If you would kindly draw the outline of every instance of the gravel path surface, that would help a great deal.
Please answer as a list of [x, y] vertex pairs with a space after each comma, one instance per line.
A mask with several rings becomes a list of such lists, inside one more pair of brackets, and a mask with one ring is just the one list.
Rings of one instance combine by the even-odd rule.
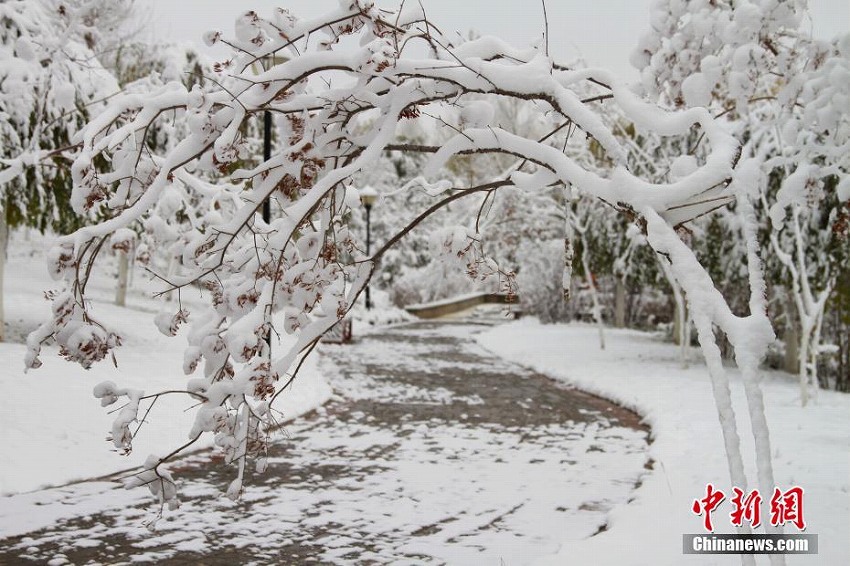
[[633, 414], [596, 397], [562, 387], [545, 377], [491, 356], [469, 338], [481, 327], [469, 322], [421, 322], [374, 332], [347, 346], [323, 346], [326, 367], [337, 396], [322, 409], [287, 425], [271, 448], [267, 472], [249, 477], [242, 501], [234, 503], [222, 496], [235, 470], [223, 466], [201, 467], [208, 454], [195, 455], [170, 467], [181, 481], [181, 509], [166, 513], [152, 533], [142, 524], [155, 513], [145, 490], [123, 491], [110, 482], [94, 481], [0, 499], [0, 505], [15, 509], [22, 517], [53, 513], [58, 519], [49, 527], [0, 540], [0, 564], [126, 564], [133, 563], [227, 565], [240, 564], [525, 564], [557, 550], [561, 540], [585, 538], [605, 528], [607, 510], [626, 501], [647, 467], [647, 431]]

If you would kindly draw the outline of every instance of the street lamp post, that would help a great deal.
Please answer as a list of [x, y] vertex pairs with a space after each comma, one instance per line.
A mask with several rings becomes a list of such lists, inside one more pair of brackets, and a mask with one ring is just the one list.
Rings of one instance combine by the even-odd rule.
[[[269, 161], [271, 157], [272, 123], [272, 113], [268, 110], [264, 110], [264, 161]], [[267, 197], [263, 204], [262, 216], [265, 223], [269, 223], [271, 208], [270, 197]]]
[[[272, 132], [273, 124], [272, 113], [266, 108], [263, 115], [263, 159], [265, 163], [271, 159]], [[271, 210], [271, 197], [267, 197], [263, 203], [262, 214], [263, 221], [267, 224], [270, 222]], [[275, 64], [274, 57], [267, 56], [263, 58], [265, 69], [266, 70]], [[269, 350], [269, 356], [271, 359], [271, 329], [268, 329], [265, 339]]]
[[[263, 158], [264, 162], [270, 160], [271, 156], [272, 134], [273, 124], [272, 113], [266, 108], [263, 113]], [[260, 71], [265, 72], [280, 62], [276, 56], [272, 55], [267, 55], [262, 58], [262, 64]], [[269, 223], [270, 219], [271, 206], [270, 197], [265, 199], [262, 210], [262, 217], [264, 222]], [[254, 67], [255, 74], [259, 71]]]
[[[366, 210], [366, 255], [371, 260], [371, 233], [370, 220], [371, 210], [379, 196], [378, 192], [371, 186], [367, 186], [360, 190], [360, 199]], [[366, 309], [370, 310], [372, 306], [370, 291], [370, 285], [367, 283], [365, 291], [365, 301]]]

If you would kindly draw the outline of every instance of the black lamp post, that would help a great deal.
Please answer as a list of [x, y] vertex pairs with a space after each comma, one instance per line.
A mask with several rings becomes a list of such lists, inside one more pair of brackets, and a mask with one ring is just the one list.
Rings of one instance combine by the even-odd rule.
[[[264, 124], [263, 149], [264, 161], [268, 161], [271, 157], [272, 128], [273, 128], [272, 114], [267, 108], [264, 112]], [[270, 223], [270, 198], [267, 198], [263, 204], [262, 217], [265, 223]], [[276, 64], [275, 56], [263, 56], [264, 70], [267, 70]]]
[[[379, 196], [378, 192], [371, 186], [367, 186], [360, 190], [360, 199], [366, 210], [366, 254], [371, 260], [371, 239], [370, 216], [371, 210]], [[372, 306], [370, 292], [370, 287], [368, 282], [365, 291], [365, 302], [367, 310], [370, 310]]]
[[[272, 119], [272, 113], [268, 110], [264, 110], [264, 161], [268, 161], [271, 156]], [[270, 221], [270, 198], [266, 198], [263, 204], [263, 209], [262, 213], [263, 221], [268, 224]]]
[[[264, 161], [269, 161], [271, 157], [272, 127], [273, 127], [272, 114], [269, 110], [265, 110], [263, 116], [264, 120], [263, 145], [263, 155]], [[263, 220], [267, 225], [270, 221], [271, 202], [271, 197], [267, 197], [263, 203], [262, 216]], [[269, 350], [269, 356], [271, 360], [271, 328], [266, 332], [266, 340]], [[274, 57], [263, 57], [266, 70], [274, 63]]]

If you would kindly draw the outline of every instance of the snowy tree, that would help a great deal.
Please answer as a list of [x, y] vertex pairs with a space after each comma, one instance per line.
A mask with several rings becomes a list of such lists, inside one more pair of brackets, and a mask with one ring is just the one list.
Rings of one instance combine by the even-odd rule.
[[570, 302], [564, 297], [563, 278], [565, 263], [564, 239], [549, 239], [551, 240], [522, 242], [518, 251], [523, 258], [522, 268], [517, 275], [517, 285], [523, 312], [538, 317], [541, 322], [549, 323], [567, 320], [570, 315]]
[[[848, 81], [846, 71], [850, 36], [831, 44], [812, 40], [800, 28], [805, 12], [805, 1], [685, 2], [659, 1], [653, 9], [652, 29], [633, 56], [633, 63], [641, 69], [644, 88], [670, 106], [706, 106], [747, 141], [732, 185], [739, 187], [734, 217], [748, 268], [750, 316], [743, 319], [763, 327], [762, 339], [771, 341], [765, 296], [766, 286], [758, 255], [759, 227], [770, 221], [770, 249], [791, 275], [791, 286], [802, 327], [800, 339], [800, 378], [802, 403], [806, 402], [819, 345], [820, 322], [832, 279], [828, 276], [817, 292], [812, 279], [821, 271], [808, 265], [806, 257], [828, 258], [823, 240], [830, 237], [819, 211], [826, 190], [846, 185], [849, 124], [846, 119]], [[768, 436], [761, 395], [755, 382], [757, 361], [750, 358], [754, 351], [741, 348], [745, 336], [735, 336], [736, 330], [715, 321], [730, 341], [743, 372], [759, 470], [759, 487], [766, 491], [774, 486]], [[694, 291], [719, 293], [709, 278], [704, 278], [705, 289], [694, 288], [694, 276], [678, 269], [673, 260], [671, 269], [687, 294], [703, 351], [717, 350], [713, 330], [700, 312], [699, 299], [691, 296]], [[732, 423], [735, 417], [727, 402], [717, 403], [730, 455], [740, 451]], [[730, 473], [734, 483], [745, 480], [739, 454], [730, 459]], [[706, 358], [713, 373], [720, 373], [718, 350]], [[718, 399], [729, 399], [728, 384], [714, 390]], [[800, 218], [808, 214], [814, 221], [806, 231]], [[791, 213], [790, 229], [783, 229], [788, 208]], [[772, 564], [784, 563], [783, 557], [772, 557]]]
[[[143, 93], [175, 81], [182, 83], [188, 90], [198, 85], [202, 88], [208, 86], [206, 77], [213, 76], [212, 65], [191, 46], [164, 44], [151, 45], [139, 42], [124, 42], [99, 57], [115, 76], [124, 93]], [[163, 245], [157, 238], [155, 230], [143, 225], [135, 225], [132, 230], [122, 231], [123, 236], [110, 243], [110, 248], [116, 252], [118, 263], [118, 278], [115, 301], [117, 305], [124, 306], [133, 270], [133, 259], [137, 258], [143, 266], [148, 267], [151, 262], [161, 266], [167, 274], [174, 271], [181, 247], [180, 240]], [[153, 126], [146, 137], [147, 146], [154, 151], [166, 151], [177, 143], [186, 132], [181, 124], [160, 123]], [[258, 152], [259, 145], [256, 125], [252, 125], [249, 139], [253, 140], [252, 149]], [[181, 206], [180, 200], [172, 199], [168, 206]]]
[[[373, 245], [381, 245], [402, 229], [408, 220], [409, 211], [429, 206], [432, 197], [417, 184], [410, 182], [417, 177], [426, 160], [426, 155], [395, 150], [387, 150], [379, 162], [354, 177], [351, 184], [356, 188], [374, 187], [380, 192], [381, 198], [373, 207], [371, 214], [371, 232]], [[438, 218], [433, 218], [423, 222], [419, 229], [408, 234], [383, 256], [378, 276], [373, 284], [387, 290], [393, 303], [399, 306], [440, 298], [438, 280], [428, 280], [427, 276], [437, 271], [427, 267], [433, 256], [429, 233], [438, 226]], [[417, 122], [408, 121], [401, 124], [395, 140], [400, 144], [427, 145], [433, 132], [424, 131]], [[358, 208], [350, 211], [350, 227], [356, 234], [365, 235], [365, 209]], [[372, 125], [366, 124], [364, 128], [364, 134]]]
[[850, 158], [850, 121], [845, 110], [850, 102], [850, 34], [830, 43], [812, 39], [802, 28], [806, 2], [659, 2], [654, 10], [652, 33], [647, 35], [632, 60], [641, 69], [645, 88], [675, 105], [690, 104], [708, 106], [737, 130], [739, 138], [748, 140], [745, 157], [753, 162], [749, 182], [759, 189], [755, 207], [773, 255], [768, 256], [768, 271], [777, 287], [786, 287], [792, 307], [784, 309], [793, 332], [786, 331], [786, 348], [793, 346], [798, 355], [797, 364], [803, 405], [808, 401], [810, 387], [818, 388], [817, 369], [824, 309], [847, 254], [846, 239], [833, 227], [850, 197]]
[[[836, 376], [835, 389], [844, 392], [850, 391], [850, 274], [846, 271], [837, 278], [834, 296], [827, 307], [827, 315], [825, 323], [826, 328], [835, 339], [836, 352], [833, 363]], [[846, 214], [843, 225], [838, 226], [845, 231], [846, 237], [850, 236], [847, 232], [850, 227], [850, 214]]]
[[[424, 222], [384, 257], [381, 264], [382, 281], [390, 287], [399, 304], [431, 301], [476, 290], [495, 293], [500, 287], [491, 281], [472, 281], [443, 260], [442, 254], [432, 252], [442, 246], [441, 236], [436, 233], [442, 225], [461, 226], [479, 235], [484, 253], [493, 259], [508, 273], [517, 272], [521, 255], [518, 251], [522, 242], [563, 236], [563, 229], [551, 215], [554, 207], [561, 210], [561, 189], [553, 187], [546, 191], [524, 191], [516, 187], [504, 187], [498, 191], [494, 189], [451, 204]], [[417, 128], [418, 123], [408, 121], [397, 137], [412, 150], [438, 147], [457, 133], [458, 129], [474, 123], [504, 127], [527, 137], [533, 134], [539, 136], [554, 126], [532, 102], [484, 94], [445, 106], [429, 129]], [[384, 240], [403, 227], [408, 211], [428, 204], [432, 197], [420, 187], [406, 184], [425, 166], [424, 154], [394, 151], [384, 167], [392, 165], [393, 173], [405, 172], [407, 176], [367, 174], [368, 184], [388, 189], [377, 212], [378, 232]], [[448, 160], [444, 172], [447, 179], [458, 184], [472, 186], [489, 181], [517, 165], [512, 156], [487, 153], [463, 153]], [[526, 278], [526, 285], [535, 285], [535, 280]]]
[[[262, 447], [274, 418], [274, 403], [296, 377], [300, 362], [351, 307], [387, 250], [427, 218], [456, 201], [511, 186], [533, 193], [557, 185], [600, 200], [636, 222], [655, 251], [664, 255], [686, 292], [714, 384], [735, 484], [746, 486], [724, 368], [713, 340], [715, 324], [729, 336], [746, 380], [758, 446], [760, 473], [771, 479], [769, 445], [761, 407], [756, 365], [774, 336], [764, 313], [764, 288], [751, 212], [741, 206], [749, 253], [750, 315], [735, 317], [695, 256], [677, 235], [676, 228], [711, 209], [716, 195], [737, 194], [746, 204], [750, 195], [735, 169], [741, 148], [703, 107], [670, 112], [642, 100], [605, 70], [564, 68], [538, 48], [517, 49], [492, 36], [455, 44], [428, 21], [421, 7], [408, 2], [400, 13], [387, 12], [366, 1], [355, 0], [318, 19], [300, 20], [282, 9], [265, 18], [251, 11], [237, 21], [234, 38], [211, 32], [206, 39], [234, 48], [211, 92], [174, 82], [148, 92], [117, 96], [79, 135], [72, 151], [75, 207], [104, 219], [60, 239], [48, 255], [51, 272], [69, 286], [53, 301], [53, 316], [28, 337], [27, 367], [38, 368], [43, 344], [54, 339], [63, 356], [86, 367], [113, 355], [122, 340], [101, 322], [85, 295], [88, 279], [99, 267], [99, 253], [114, 234], [140, 221], [167, 237], [190, 216], [178, 274], [158, 273], [164, 292], [178, 296], [176, 313], [155, 318], [162, 332], [174, 334], [182, 323], [190, 326], [183, 370], [193, 376], [182, 391], [147, 393], [104, 382], [94, 392], [105, 406], [123, 400], [112, 430], [112, 441], [120, 452], [132, 450], [131, 425], [164, 394], [184, 394], [197, 401], [195, 422], [185, 443], [164, 456], [151, 456], [134, 485], [147, 485], [163, 504], [176, 505], [175, 481], [163, 465], [208, 433], [237, 469], [227, 495], [238, 498], [249, 461], [263, 469]], [[429, 154], [428, 164], [412, 183], [433, 196], [431, 204], [410, 212], [406, 224], [365, 258], [359, 236], [348, 227], [348, 212], [360, 205], [354, 180], [388, 151]], [[576, 127], [595, 141], [611, 161], [604, 173], [584, 167], [545, 134], [537, 137], [486, 123], [486, 108], [479, 107], [441, 144], [413, 147], [396, 139], [402, 123], [438, 121], [454, 107], [470, 108], [484, 95], [534, 102], [554, 120], [555, 128]], [[612, 104], [635, 126], [665, 136], [683, 136], [695, 128], [704, 136], [705, 156], [694, 170], [671, 183], [648, 182], [629, 170], [625, 147], [601, 117]], [[439, 241], [444, 254], [475, 278], [505, 272], [480, 248], [481, 235], [464, 225], [444, 230]], [[281, 143], [268, 161], [253, 160], [246, 150], [244, 125], [268, 110], [279, 116]], [[517, 163], [487, 179], [464, 183], [445, 168], [452, 158], [472, 154], [508, 155]], [[165, 121], [183, 123], [188, 133], [174, 146], [154, 152], [146, 143], [150, 130]], [[280, 215], [266, 223], [258, 212], [270, 196], [284, 204]], [[193, 310], [179, 298], [201, 287], [208, 306]], [[278, 64], [256, 75], [251, 66], [269, 54], [278, 54]], [[164, 204], [174, 192], [191, 195], [180, 209]], [[278, 332], [293, 335], [292, 347], [276, 348]]]
[[[0, 200], [0, 245], [0, 290], [8, 229], [22, 226], [66, 232], [80, 225], [80, 220], [68, 205], [72, 184], [65, 157], [61, 153], [81, 125], [96, 112], [106, 98], [115, 94], [118, 89], [115, 81], [96, 59], [94, 50], [101, 38], [114, 30], [113, 20], [104, 23], [103, 16], [126, 7], [123, 2], [109, 6], [102, 0], [79, 0], [68, 2], [33, 0], [0, 3], [0, 81], [3, 90], [0, 96]], [[2, 295], [0, 291], [0, 317], [2, 322]], [[3, 326], [0, 322], [0, 340], [3, 336]]]

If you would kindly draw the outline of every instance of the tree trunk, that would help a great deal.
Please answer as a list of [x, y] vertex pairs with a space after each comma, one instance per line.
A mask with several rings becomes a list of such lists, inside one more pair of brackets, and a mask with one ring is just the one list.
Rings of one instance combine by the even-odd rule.
[[683, 367], [687, 368], [689, 364], [690, 330], [690, 321], [684, 294], [682, 289], [668, 265], [664, 261], [660, 261], [659, 264], [673, 292], [674, 304], [673, 336], [675, 343], [680, 346], [680, 359]]
[[130, 254], [118, 251], [118, 278], [115, 299], [115, 304], [122, 307], [126, 305], [126, 298], [128, 283], [128, 273], [129, 255]]
[[674, 324], [674, 335], [675, 343], [680, 347], [680, 361], [686, 369], [689, 365], [689, 351], [691, 338], [690, 323], [686, 300], [681, 291], [677, 289], [677, 293], [674, 293], [675, 299]]
[[791, 374], [796, 374], [800, 371], [799, 364], [799, 351], [800, 337], [798, 331], [798, 323], [792, 306], [786, 300], [785, 311], [786, 326], [783, 338], [785, 345], [785, 351], [784, 370]]
[[[807, 320], [803, 320], [802, 329], [798, 353], [799, 373], [798, 372], [799, 380], [801, 400], [803, 408], [807, 405], [809, 398], [809, 394], [808, 383], [809, 379], [808, 364], [811, 330], [811, 325], [807, 324]], [[801, 315], [801, 320], [805, 317]]]
[[684, 299], [679, 292], [674, 292], [674, 321], [673, 336], [675, 344], [682, 346], [684, 343], [684, 337], [686, 322], [686, 308]]
[[[177, 263], [177, 257], [172, 254], [169, 260], [167, 271], [167, 276], [169, 280], [174, 273], [176, 269]], [[172, 302], [174, 297], [175, 293], [166, 293], [165, 298], [166, 302]]]
[[624, 328], [626, 325], [626, 291], [625, 284], [622, 278], [616, 276], [615, 283], [615, 302], [614, 323], [616, 328]]
[[134, 288], [135, 265], [136, 255], [136, 244], [134, 243], [131, 248], [131, 252], [132, 252], [128, 258], [128, 280], [127, 287], [128, 291]]
[[602, 308], [598, 296], [598, 291], [591, 272], [589, 262], [587, 258], [587, 249], [585, 241], [582, 239], [583, 245], [582, 260], [585, 273], [585, 280], [591, 294], [593, 315], [597, 326], [600, 342], [600, 349], [605, 350], [604, 326], [602, 314]]
[[810, 347], [810, 353], [811, 361], [810, 374], [813, 400], [817, 401], [819, 392], [821, 385], [818, 370], [818, 364], [821, 346], [821, 337], [825, 304], [830, 291], [829, 288], [824, 291], [825, 295], [821, 297], [818, 304], [822, 306], [818, 311], [813, 332], [813, 338]]
[[4, 299], [5, 267], [8, 241], [8, 227], [5, 221], [5, 215], [0, 212], [0, 342], [4, 342], [6, 338], [5, 335], [5, 322]]

